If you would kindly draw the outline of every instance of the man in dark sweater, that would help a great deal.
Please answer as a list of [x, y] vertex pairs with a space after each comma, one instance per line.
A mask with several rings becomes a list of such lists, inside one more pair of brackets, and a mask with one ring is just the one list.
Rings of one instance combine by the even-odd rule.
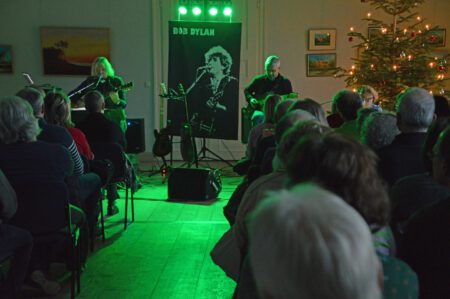
[[427, 91], [421, 88], [411, 88], [399, 95], [396, 103], [397, 121], [397, 125], [401, 133], [397, 135], [391, 144], [381, 148], [378, 152], [380, 169], [381, 174], [390, 187], [400, 178], [407, 176], [427, 172], [421, 158], [421, 150], [425, 140], [427, 130], [433, 120], [435, 106], [433, 96]]
[[[126, 146], [125, 136], [118, 125], [104, 117], [105, 101], [103, 95], [97, 91], [89, 91], [84, 97], [85, 107], [88, 114], [84, 121], [78, 123], [77, 127], [83, 131], [88, 141], [91, 145], [97, 143], [115, 143], [120, 144], [124, 150]], [[114, 202], [118, 197], [116, 184], [111, 184], [107, 186], [108, 209], [107, 214], [111, 216], [118, 213], [118, 209]]]

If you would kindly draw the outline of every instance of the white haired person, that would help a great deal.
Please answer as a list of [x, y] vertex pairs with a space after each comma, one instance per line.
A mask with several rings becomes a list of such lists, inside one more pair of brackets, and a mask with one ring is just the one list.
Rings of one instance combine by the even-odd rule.
[[396, 103], [397, 125], [401, 133], [395, 137], [392, 143], [378, 150], [377, 152], [380, 159], [380, 170], [381, 174], [388, 184], [391, 186], [400, 178], [410, 175], [426, 172], [426, 168], [421, 159], [421, 151], [425, 141], [427, 129], [431, 124], [434, 118], [435, 103], [432, 95], [424, 89], [415, 87], [416, 88], [410, 88], [403, 93], [398, 95]]
[[261, 203], [250, 217], [250, 234], [249, 255], [260, 299], [272, 298], [281, 299], [285, 298], [358, 299], [381, 299], [382, 295], [379, 279], [381, 268], [373, 247], [370, 229], [359, 213], [337, 196], [314, 185], [305, 184], [296, 187], [291, 191], [281, 191], [272, 194]]
[[[38, 181], [44, 179], [47, 181], [55, 181], [64, 182], [66, 176], [73, 175], [73, 164], [67, 149], [58, 144], [49, 143], [37, 141], [36, 137], [40, 131], [37, 120], [34, 116], [32, 108], [28, 102], [17, 96], [4, 97], [0, 99], [0, 167], [11, 184], [13, 188], [19, 183], [25, 181]], [[29, 271], [30, 275], [29, 279], [32, 283], [37, 284], [47, 295], [55, 295], [61, 288], [59, 283], [46, 279], [45, 275], [42, 270], [45, 269], [44, 260], [49, 257], [36, 247], [33, 250], [32, 258]], [[21, 209], [20, 198], [18, 204], [18, 209]], [[34, 211], [25, 211], [31, 215]], [[40, 199], [37, 194], [36, 200]]]

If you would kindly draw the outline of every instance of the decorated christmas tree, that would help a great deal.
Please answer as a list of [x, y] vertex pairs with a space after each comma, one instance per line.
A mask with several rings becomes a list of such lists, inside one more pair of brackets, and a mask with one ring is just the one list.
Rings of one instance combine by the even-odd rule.
[[437, 48], [445, 44], [445, 36], [440, 35], [439, 27], [430, 25], [415, 10], [426, 0], [368, 0], [371, 6], [375, 8], [375, 12], [384, 14], [387, 22], [373, 17], [374, 13], [368, 12], [363, 20], [368, 23], [368, 34], [357, 32], [352, 26], [348, 35], [348, 41], [356, 44], [352, 47], [357, 48], [357, 58], [351, 58], [355, 61], [349, 69], [339, 68], [336, 77], [344, 77], [348, 87], [355, 89], [362, 85], [369, 85], [375, 88], [379, 94], [379, 102], [385, 109], [393, 109], [396, 95], [409, 87], [422, 87], [434, 93], [444, 94], [444, 81], [447, 77], [450, 55], [444, 54], [440, 55]]

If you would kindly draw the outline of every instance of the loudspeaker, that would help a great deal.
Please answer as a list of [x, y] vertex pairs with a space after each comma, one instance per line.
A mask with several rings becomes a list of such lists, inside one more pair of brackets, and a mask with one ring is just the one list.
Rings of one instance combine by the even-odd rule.
[[218, 169], [214, 171], [207, 168], [174, 168], [168, 179], [168, 198], [173, 200], [200, 201], [207, 201], [211, 199], [217, 198], [218, 195], [222, 188], [220, 176]]
[[127, 119], [127, 127], [126, 136], [127, 144], [127, 148], [126, 153], [140, 153], [145, 151], [145, 144], [144, 123], [144, 119], [140, 118], [141, 119]]

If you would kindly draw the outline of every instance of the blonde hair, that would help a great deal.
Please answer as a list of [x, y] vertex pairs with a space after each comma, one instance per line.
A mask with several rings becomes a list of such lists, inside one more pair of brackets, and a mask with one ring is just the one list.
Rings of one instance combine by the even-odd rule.
[[115, 75], [115, 71], [107, 58], [100, 56], [102, 57], [98, 57], [92, 62], [91, 69], [91, 75], [93, 76], [97, 76], [96, 70], [96, 66], [101, 63], [105, 66], [106, 70], [108, 76], [114, 77]]

